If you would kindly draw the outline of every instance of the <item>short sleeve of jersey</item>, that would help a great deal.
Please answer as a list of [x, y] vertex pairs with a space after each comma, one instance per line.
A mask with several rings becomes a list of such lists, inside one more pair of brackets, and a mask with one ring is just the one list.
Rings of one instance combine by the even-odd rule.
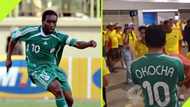
[[61, 40], [61, 44], [63, 44], [71, 46], [76, 46], [77, 40], [78, 39], [73, 38], [62, 32], [59, 32], [57, 33], [59, 37]]
[[135, 68], [134, 64], [135, 65], [134, 61], [131, 65], [130, 72], [131, 70], [131, 76], [133, 83], [138, 84], [138, 81], [135, 75], [135, 70], [134, 66]]
[[184, 67], [182, 63], [178, 60], [176, 60], [175, 63], [176, 63], [176, 67], [178, 76], [178, 82], [179, 82], [183, 81], [185, 77], [183, 76], [185, 75], [184, 72]]
[[11, 37], [14, 42], [16, 40], [21, 41], [26, 41], [29, 37], [31, 35], [26, 35], [29, 33], [34, 31], [38, 29], [38, 27], [25, 26], [27, 27], [23, 27], [19, 29], [15, 29], [12, 33], [11, 31]]

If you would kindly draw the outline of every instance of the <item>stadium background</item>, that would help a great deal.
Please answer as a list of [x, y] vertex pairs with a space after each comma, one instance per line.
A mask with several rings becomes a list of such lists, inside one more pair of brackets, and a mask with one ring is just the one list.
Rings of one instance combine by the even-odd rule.
[[[14, 107], [32, 107], [36, 106], [45, 107], [55, 107], [55, 102], [52, 100], [53, 96], [40, 88], [31, 83], [27, 76], [27, 72], [26, 65], [24, 59], [24, 55], [20, 56], [13, 56], [13, 66], [8, 74], [6, 74], [6, 69], [4, 65], [6, 56], [5, 50], [7, 37], [10, 35], [10, 31], [16, 27], [21, 27], [27, 25], [41, 25], [41, 13], [46, 9], [52, 9], [57, 11], [59, 16], [60, 16], [57, 25], [58, 30], [63, 31], [75, 38], [82, 40], [88, 40], [92, 39], [96, 41], [98, 45], [95, 49], [90, 49], [80, 50], [66, 47], [63, 53], [63, 57], [61, 61], [60, 66], [65, 72], [68, 76], [68, 79], [72, 89], [76, 107], [98, 107], [100, 104], [100, 75], [101, 77], [100, 68], [100, 59], [101, 51], [100, 32], [101, 21], [100, 19], [101, 1], [99, 0], [41, 0], [21, 0], [18, 6], [11, 12], [7, 18], [0, 22], [0, 27], [1, 37], [0, 41], [2, 45], [0, 45], [0, 107], [12, 107], [14, 104]], [[27, 83], [25, 87], [20, 86], [21, 83]], [[24, 48], [24, 44], [22, 44], [23, 50]]]

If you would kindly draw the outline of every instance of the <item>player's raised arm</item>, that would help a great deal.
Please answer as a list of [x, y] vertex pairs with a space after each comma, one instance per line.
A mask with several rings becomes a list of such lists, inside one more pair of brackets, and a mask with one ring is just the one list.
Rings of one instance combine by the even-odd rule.
[[12, 37], [8, 45], [8, 50], [7, 55], [6, 64], [7, 72], [8, 72], [10, 67], [12, 66], [12, 62], [11, 55], [16, 44], [15, 40], [13, 43]]
[[77, 41], [75, 47], [79, 49], [84, 49], [90, 47], [91, 47], [95, 48], [97, 44], [96, 43], [94, 40], [91, 40], [87, 42], [85, 41]]
[[56, 39], [57, 37], [60, 41], [62, 45], [66, 45], [78, 48], [79, 49], [84, 49], [90, 47], [91, 47], [95, 48], [97, 44], [96, 41], [92, 40], [88, 41], [81, 41], [71, 37], [71, 36], [68, 35], [63, 32], [57, 32], [57, 36]]
[[62, 45], [67, 45], [78, 48], [79, 49], [84, 49], [90, 47], [91, 47], [95, 48], [97, 44], [96, 41], [92, 40], [88, 41], [81, 41], [71, 37], [66, 34], [62, 32], [57, 32], [57, 36], [60, 41]]
[[11, 32], [11, 38], [8, 45], [8, 49], [6, 63], [7, 71], [8, 71], [12, 64], [11, 56], [14, 48], [17, 42], [18, 41], [23, 40], [24, 37], [25, 39], [23, 32], [27, 33], [29, 33], [25, 31], [27, 30], [30, 31], [28, 30], [32, 31], [29, 29], [25, 29], [29, 27], [24, 28], [24, 27], [21, 29], [16, 28], [15, 30]]

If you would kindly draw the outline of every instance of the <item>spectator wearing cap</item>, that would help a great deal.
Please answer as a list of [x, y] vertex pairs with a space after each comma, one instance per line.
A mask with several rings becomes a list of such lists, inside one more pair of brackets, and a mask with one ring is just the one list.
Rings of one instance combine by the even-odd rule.
[[120, 58], [119, 43], [118, 36], [117, 38], [116, 28], [117, 24], [109, 24], [107, 27], [106, 38], [105, 38], [106, 40], [105, 49], [106, 47], [105, 51], [106, 49], [107, 63], [110, 70], [111, 73], [112, 71], [112, 64], [111, 64], [113, 60], [118, 59]]

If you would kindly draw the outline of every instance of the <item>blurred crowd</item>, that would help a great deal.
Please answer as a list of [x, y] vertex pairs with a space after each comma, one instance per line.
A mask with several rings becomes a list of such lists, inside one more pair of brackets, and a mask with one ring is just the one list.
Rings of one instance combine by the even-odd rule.
[[[103, 56], [105, 57], [107, 65], [111, 73], [115, 71], [114, 66], [115, 62], [121, 61], [121, 67], [129, 69], [130, 67], [130, 63], [137, 58], [141, 57], [148, 52], [148, 49], [146, 45], [144, 40], [146, 28], [152, 25], [146, 25], [138, 26], [132, 23], [121, 25], [118, 23], [110, 23], [112, 24], [105, 25], [103, 28]], [[176, 55], [182, 57], [182, 59], [188, 63], [189, 63], [190, 59], [190, 19], [186, 21], [176, 20], [171, 18], [160, 22], [159, 26], [160, 24], [166, 33], [166, 43], [164, 48], [164, 52], [169, 55], [176, 56]]]

